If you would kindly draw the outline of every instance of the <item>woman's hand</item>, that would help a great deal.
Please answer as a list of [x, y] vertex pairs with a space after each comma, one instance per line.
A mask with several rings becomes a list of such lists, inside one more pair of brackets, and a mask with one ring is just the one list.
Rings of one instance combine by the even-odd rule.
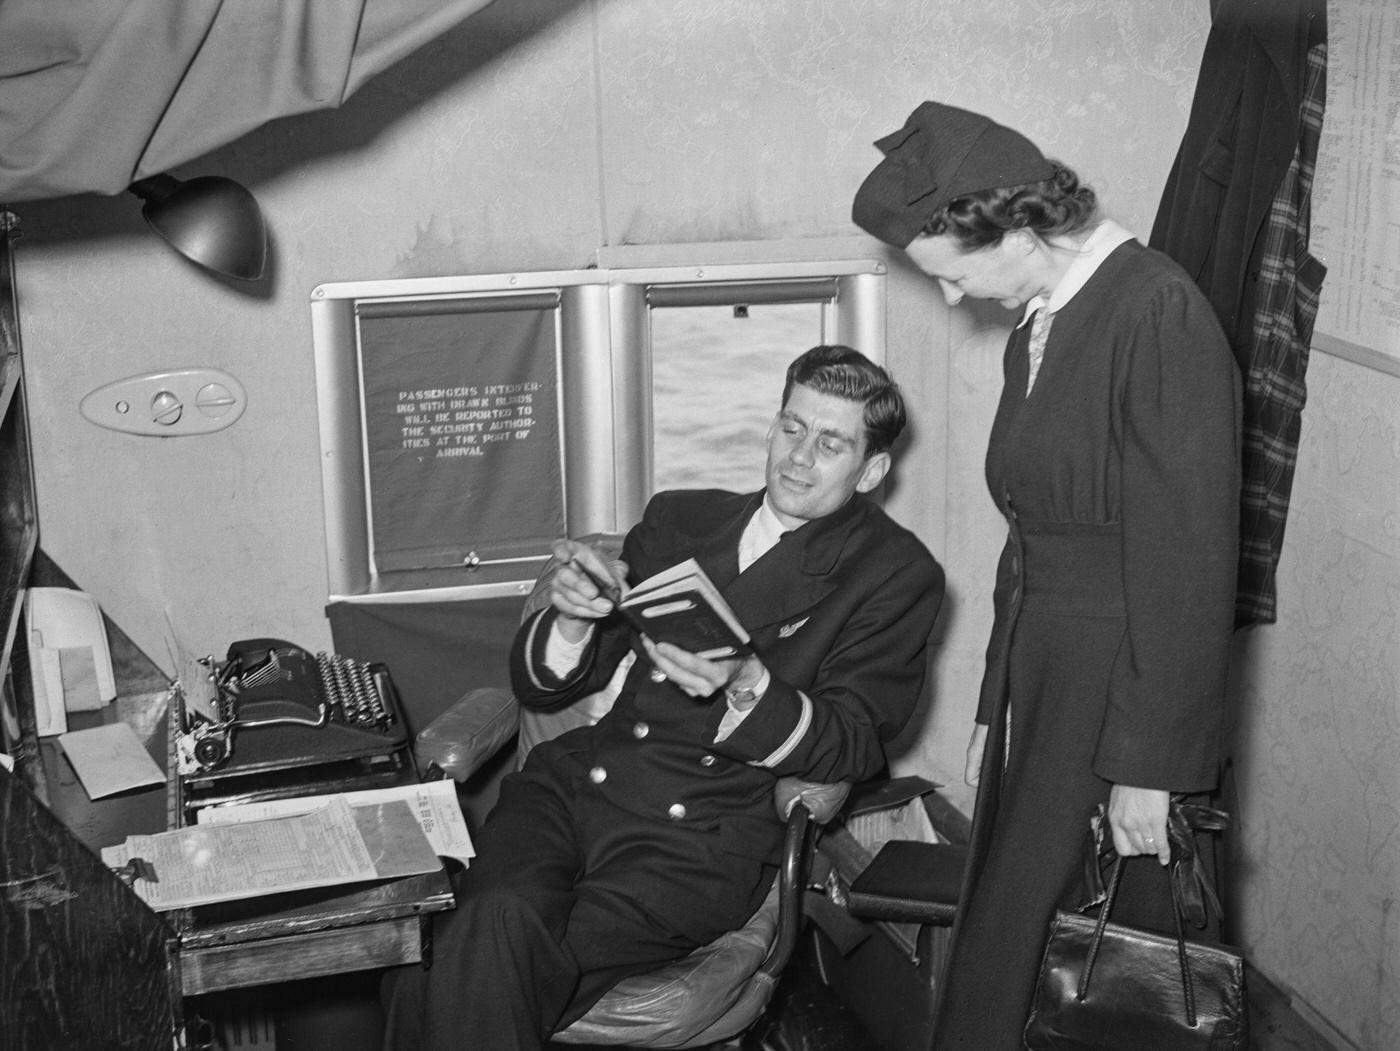
[[970, 786], [977, 787], [980, 782], [980, 772], [988, 731], [988, 725], [977, 723], [974, 727], [967, 749], [965, 771], [965, 782]]
[[1155, 855], [1164, 867], [1170, 860], [1171, 850], [1167, 829], [1170, 795], [1168, 791], [1116, 784], [1111, 787], [1108, 808], [1108, 815], [1115, 849], [1120, 856]]

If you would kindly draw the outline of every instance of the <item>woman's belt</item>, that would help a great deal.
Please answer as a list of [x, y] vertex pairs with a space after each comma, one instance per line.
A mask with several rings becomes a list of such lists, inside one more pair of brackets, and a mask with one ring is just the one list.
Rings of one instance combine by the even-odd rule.
[[1019, 540], [1018, 565], [1023, 610], [1081, 616], [1122, 617], [1125, 609], [1122, 564], [1122, 529], [1118, 524], [1044, 523], [1028, 521], [1022, 516], [1016, 531]]

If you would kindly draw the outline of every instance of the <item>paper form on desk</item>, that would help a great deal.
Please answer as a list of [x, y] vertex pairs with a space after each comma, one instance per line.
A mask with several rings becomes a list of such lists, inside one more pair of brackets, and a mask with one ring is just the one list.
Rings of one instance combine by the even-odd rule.
[[[193, 826], [159, 834], [130, 836], [122, 845], [102, 849], [103, 862], [117, 869], [138, 857], [153, 866], [157, 880], [135, 879], [131, 888], [156, 911], [162, 911], [302, 889], [367, 881], [408, 872], [380, 871], [349, 803], [334, 796], [328, 803], [308, 813], [239, 824]], [[396, 863], [396, 869], [410, 867], [412, 871], [434, 871], [441, 864], [407, 814], [402, 812], [394, 834], [416, 836], [424, 849], [416, 852], [417, 866]]]
[[[466, 866], [475, 853], [456, 794], [455, 782], [447, 779], [406, 786], [353, 791], [337, 794], [355, 808], [401, 800], [407, 804], [437, 855], [456, 859]], [[202, 808], [196, 817], [200, 825], [234, 823], [302, 813], [321, 805], [334, 796], [320, 795]]]
[[165, 783], [166, 777], [128, 723], [119, 721], [95, 727], [63, 733], [58, 738], [58, 743], [70, 762], [91, 799], [96, 799], [136, 787]]

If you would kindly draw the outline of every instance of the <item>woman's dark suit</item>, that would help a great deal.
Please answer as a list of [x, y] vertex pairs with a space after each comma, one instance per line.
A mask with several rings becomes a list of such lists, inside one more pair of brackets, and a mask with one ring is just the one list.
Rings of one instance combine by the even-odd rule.
[[[1028, 324], [1013, 332], [1005, 351], [1005, 384], [985, 461], [988, 484], [1010, 527], [994, 595], [995, 619], [977, 722], [990, 725], [973, 828], [972, 860], [934, 1040], [937, 1051], [1018, 1051], [1049, 920], [1056, 907], [1078, 905], [1082, 854], [1090, 814], [1116, 784], [1181, 792], [1207, 791], [1216, 783], [1233, 614], [1239, 474], [1239, 375], [1211, 306], [1182, 270], [1163, 255], [1130, 241], [1118, 247], [1055, 316], [1040, 373], [1028, 396]], [[1154, 923], [1166, 884], [1154, 861], [1133, 861], [1125, 874], [1122, 921]]]

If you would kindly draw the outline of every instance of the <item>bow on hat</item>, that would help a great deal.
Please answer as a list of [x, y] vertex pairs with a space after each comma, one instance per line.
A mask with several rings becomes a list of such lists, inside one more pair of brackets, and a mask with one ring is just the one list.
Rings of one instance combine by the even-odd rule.
[[893, 170], [901, 174], [903, 179], [902, 202], [909, 208], [930, 195], [937, 193], [939, 186], [933, 141], [916, 125], [908, 122], [904, 127], [877, 140], [874, 144], [889, 160]]

